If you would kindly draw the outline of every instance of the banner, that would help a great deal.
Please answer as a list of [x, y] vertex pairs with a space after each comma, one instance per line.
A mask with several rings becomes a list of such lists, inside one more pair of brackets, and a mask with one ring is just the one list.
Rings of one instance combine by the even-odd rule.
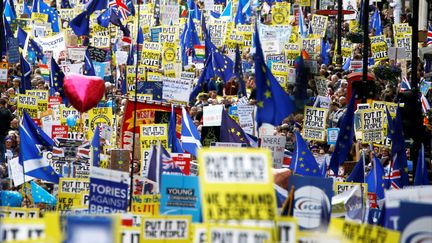
[[325, 141], [326, 131], [326, 125], [328, 109], [322, 108], [318, 108], [306, 106], [305, 109], [304, 116], [304, 120], [302, 134], [303, 138], [309, 140], [321, 141]]
[[89, 212], [97, 214], [100, 213], [110, 213], [127, 212], [128, 202], [128, 188], [129, 184], [128, 182], [130, 179], [128, 173], [95, 167], [93, 167], [91, 172], [90, 181], [89, 206]]
[[192, 215], [192, 222], [200, 222], [202, 217], [201, 212], [201, 201], [198, 177], [194, 176], [172, 175], [167, 174], [163, 174], [162, 177], [161, 195], [160, 210], [161, 215]]
[[[245, 220], [249, 219], [264, 220], [273, 220], [276, 215], [276, 201], [273, 186], [273, 177], [271, 174], [271, 156], [270, 151], [266, 150], [237, 148], [233, 149], [227, 148], [204, 148], [198, 151], [199, 171], [201, 190], [203, 195], [202, 200], [203, 218], [205, 221], [212, 220]], [[227, 184], [232, 185], [227, 188]]]
[[380, 142], [384, 140], [384, 114], [385, 114], [384, 110], [367, 109], [363, 109], [359, 111], [360, 115], [362, 135], [362, 142], [365, 143], [376, 142]]

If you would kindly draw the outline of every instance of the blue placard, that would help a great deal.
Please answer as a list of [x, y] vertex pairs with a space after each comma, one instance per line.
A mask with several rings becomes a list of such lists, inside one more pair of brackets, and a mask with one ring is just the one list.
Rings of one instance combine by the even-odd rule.
[[162, 179], [160, 207], [160, 215], [192, 215], [192, 222], [201, 222], [201, 213], [200, 192], [198, 178], [197, 176], [188, 176], [167, 174], [163, 174]]
[[151, 37], [151, 42], [159, 42], [159, 35], [162, 31], [162, 28], [160, 27], [155, 27], [157, 28], [152, 28], [150, 29]]
[[401, 233], [400, 243], [417, 242], [432, 242], [432, 204], [428, 204], [408, 202], [400, 201], [400, 217], [398, 225], [398, 229]]
[[105, 75], [106, 63], [93, 61], [94, 68], [96, 76], [101, 77], [103, 79]]
[[298, 224], [301, 230], [319, 230], [326, 231], [330, 219], [331, 209], [331, 200], [334, 193], [333, 190], [333, 178], [324, 178], [294, 175], [289, 178], [289, 183], [288, 188], [294, 188], [293, 216], [298, 219]]
[[328, 128], [327, 131], [327, 144], [330, 145], [335, 145], [336, 143], [339, 132], [340, 129], [338, 128]]
[[109, 176], [105, 179], [90, 177], [90, 183], [89, 206], [89, 213], [109, 213], [126, 212], [128, 205], [128, 184], [111, 180], [110, 181]]
[[156, 81], [152, 82], [138, 82], [138, 87], [137, 89], [139, 94], [152, 94], [153, 96], [153, 100], [162, 100], [162, 90], [163, 82], [159, 81]]
[[66, 229], [65, 240], [62, 242], [69, 243], [76, 243], [90, 240], [93, 242], [100, 242], [115, 243], [115, 238], [114, 236], [116, 231], [115, 224], [113, 217], [109, 216], [67, 216], [65, 220], [66, 220], [65, 225], [67, 225]]
[[231, 116], [238, 116], [238, 106], [230, 106], [228, 110], [228, 114]]

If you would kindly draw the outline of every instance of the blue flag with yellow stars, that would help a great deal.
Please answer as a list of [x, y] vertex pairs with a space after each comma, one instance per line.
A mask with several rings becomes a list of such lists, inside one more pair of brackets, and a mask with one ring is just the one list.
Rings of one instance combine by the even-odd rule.
[[18, 27], [18, 31], [17, 36], [19, 47], [21, 47], [23, 50], [24, 48], [27, 37], [29, 38], [28, 43], [27, 51], [31, 51], [35, 52], [36, 56], [41, 60], [43, 59], [44, 55], [44, 54], [41, 47], [30, 37], [28, 37], [26, 32], [20, 27]]
[[348, 106], [342, 118], [341, 118], [339, 127], [340, 129], [337, 139], [334, 152], [330, 160], [330, 168], [336, 176], [338, 172], [339, 167], [343, 164], [347, 156], [351, 149], [353, 143], [354, 133], [354, 108], [355, 96], [354, 92], [351, 96]]
[[224, 83], [228, 82], [233, 76], [233, 70], [234, 64], [232, 60], [230, 58], [223, 54], [217, 49], [215, 49], [211, 56], [213, 71], [214, 73], [224, 81]]
[[249, 145], [249, 141], [245, 133], [238, 123], [236, 123], [228, 114], [223, 108], [222, 111], [222, 118], [220, 132], [220, 142], [241, 143], [245, 143]]
[[24, 110], [23, 111], [23, 117], [22, 124], [28, 135], [32, 140], [33, 143], [47, 147], [48, 149], [54, 147], [55, 143], [51, 138], [51, 137], [46, 134], [31, 118], [29, 114]]
[[93, 138], [91, 142], [93, 159], [93, 166], [98, 167], [99, 167], [100, 157], [100, 132], [99, 125], [97, 125], [95, 129]]
[[375, 155], [373, 155], [373, 167], [371, 171], [368, 174], [365, 179], [365, 181], [368, 185], [368, 192], [376, 194], [377, 200], [384, 199], [384, 169], [381, 163], [378, 158], [377, 159]]
[[296, 146], [290, 165], [290, 169], [294, 172], [292, 173], [307, 176], [312, 176], [323, 177], [323, 174], [322, 174], [318, 164], [315, 159], [315, 158], [309, 149], [306, 143], [298, 132], [295, 132], [296, 140]]
[[90, 32], [90, 17], [91, 13], [90, 13], [86, 10], [83, 11], [83, 12], [79, 14], [69, 22], [69, 25], [75, 34], [75, 35], [80, 36], [89, 36]]
[[51, 205], [56, 205], [57, 201], [56, 198], [43, 188], [37, 184], [33, 181], [31, 181], [31, 191], [33, 200], [35, 204], [42, 203], [48, 204]]
[[[60, 31], [59, 16], [57, 12], [54, 8], [49, 7], [45, 2], [40, 0], [36, 0], [33, 5], [37, 5], [36, 9], [36, 13], [37, 12], [49, 15], [48, 16], [48, 22], [51, 23], [52, 31], [54, 32], [58, 32]], [[35, 7], [33, 7], [33, 10], [35, 10]]]
[[259, 128], [262, 123], [268, 123], [276, 126], [281, 124], [283, 120], [295, 111], [295, 103], [287, 93], [283, 89], [273, 75], [266, 64], [259, 38], [258, 30], [256, 30], [255, 35], [256, 51], [254, 59], [255, 63], [256, 90], [257, 100], [257, 113], [256, 118]]
[[62, 103], [67, 104], [67, 98], [65, 94], [65, 92], [63, 88], [63, 83], [65, 75], [61, 69], [55, 61], [53, 57], [52, 58], [51, 63], [50, 82], [51, 92], [51, 96], [54, 96], [54, 92], [58, 92], [62, 98]]

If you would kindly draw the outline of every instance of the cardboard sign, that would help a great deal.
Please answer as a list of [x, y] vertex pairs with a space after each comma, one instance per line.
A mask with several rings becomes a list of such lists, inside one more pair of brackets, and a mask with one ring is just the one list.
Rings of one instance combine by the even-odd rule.
[[204, 106], [203, 109], [203, 126], [220, 126], [222, 121], [222, 113], [223, 105], [215, 105], [211, 106]]
[[273, 164], [273, 168], [282, 168], [285, 147], [286, 141], [286, 137], [284, 136], [269, 136], [263, 135], [265, 136], [261, 136], [261, 147], [264, 148], [268, 148], [272, 152]]
[[36, 40], [42, 47], [44, 51], [53, 51], [58, 52], [66, 49], [65, 39], [64, 32], [62, 32], [54, 36], [47, 37], [41, 38], [37, 38]]
[[162, 98], [168, 101], [175, 101], [188, 102], [189, 100], [189, 95], [192, 91], [192, 81], [188, 80], [181, 79], [175, 78], [169, 78], [165, 77], [163, 80]]
[[192, 222], [201, 222], [201, 211], [200, 192], [198, 180], [198, 177], [194, 176], [172, 175], [167, 174], [163, 174], [162, 177], [161, 198], [160, 207], [160, 213], [163, 215], [192, 215]]
[[2, 219], [2, 224], [0, 228], [0, 235], [2, 236], [2, 240], [6, 242], [12, 242], [32, 240], [41, 240], [45, 239], [45, 235], [46, 227], [44, 219], [35, 219], [29, 220], [27, 219], [7, 218]]
[[[276, 215], [276, 201], [273, 186], [273, 177], [270, 170], [271, 166], [270, 151], [266, 150], [237, 148], [236, 149], [224, 148], [216, 148], [206, 149], [204, 148], [198, 151], [200, 183], [203, 196], [203, 217], [205, 221], [212, 220], [227, 220], [231, 219], [240, 220], [254, 219], [261, 220], [273, 220]], [[253, 187], [255, 190], [248, 190]], [[232, 185], [227, 188], [227, 184]], [[264, 200], [257, 200], [261, 198]]]
[[362, 142], [365, 143], [376, 142], [380, 142], [384, 140], [384, 114], [385, 114], [384, 110], [365, 109], [359, 111], [361, 122], [362, 138]]
[[303, 127], [302, 134], [304, 139], [319, 141], [325, 141], [325, 137], [326, 133], [325, 133], [328, 109], [311, 107], [305, 107], [305, 111], [304, 116], [305, 117]]
[[[411, 60], [412, 44], [411, 40], [411, 36], [403, 36], [401, 37], [395, 37], [395, 47], [398, 48], [404, 48], [406, 52], [406, 60]], [[403, 59], [401, 58], [397, 57], [399, 58], [397, 59]]]
[[254, 134], [254, 111], [255, 107], [254, 105], [240, 104], [238, 106], [237, 113], [239, 120], [240, 127], [245, 131], [243, 132], [250, 134]]
[[168, 242], [166, 241], [175, 242], [182, 242], [186, 243], [189, 242], [191, 235], [190, 236], [191, 228], [191, 216], [163, 216], [165, 217], [151, 218], [142, 218], [142, 227], [141, 242]]
[[91, 173], [90, 179], [89, 210], [90, 213], [107, 213], [126, 212], [128, 205], [128, 190], [129, 182], [128, 184], [129, 177], [128, 173], [94, 167], [93, 166]]

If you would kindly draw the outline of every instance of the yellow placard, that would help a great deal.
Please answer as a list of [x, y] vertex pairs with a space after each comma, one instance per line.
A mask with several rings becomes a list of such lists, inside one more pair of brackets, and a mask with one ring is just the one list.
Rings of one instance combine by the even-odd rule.
[[25, 218], [5, 218], [1, 220], [1, 224], [2, 242], [13, 242], [33, 240], [44, 240], [45, 236], [46, 227], [46, 223], [44, 219], [40, 218], [27, 219]]
[[155, 194], [157, 195], [136, 195], [132, 197], [132, 212], [137, 213], [144, 215], [151, 216], [155, 216], [159, 215], [160, 201], [160, 194]]
[[379, 61], [388, 59], [388, 47], [386, 43], [384, 42], [380, 42], [372, 44], [371, 43], [372, 59], [373, 57], [375, 61]]
[[31, 118], [38, 118], [38, 97], [34, 96], [28, 95], [19, 94], [18, 97], [17, 105], [18, 115], [20, 117], [22, 117], [23, 113], [22, 112], [24, 108], [28, 114], [29, 114]]
[[321, 37], [324, 37], [327, 27], [328, 20], [328, 16], [326, 16], [314, 14], [312, 17], [311, 28], [312, 26], [312, 33]]
[[332, 218], [330, 224], [328, 231], [330, 234], [339, 236], [339, 237], [343, 238], [343, 242], [357, 243], [364, 242], [375, 242], [390, 243], [399, 242], [400, 237], [400, 233], [397, 231], [387, 229], [382, 227], [366, 224], [360, 224], [353, 222], [349, 222], [339, 218]]
[[38, 208], [32, 208], [14, 207], [0, 207], [0, 218], [39, 218], [40, 209]]
[[89, 125], [88, 134], [88, 138], [92, 138], [94, 134], [94, 130], [96, 129], [97, 125], [105, 124], [109, 126], [113, 126], [113, 118], [112, 109], [109, 107], [103, 107], [99, 108], [94, 108], [88, 111], [88, 121]]
[[276, 220], [277, 232], [276, 234], [277, 238], [277, 242], [297, 242], [297, 236], [298, 226], [297, 219], [292, 217], [278, 217]]
[[190, 242], [191, 236], [191, 230], [192, 226], [191, 219], [191, 216], [169, 216], [147, 217], [142, 217], [141, 222], [141, 243], [148, 242], [148, 243], [155, 242]]
[[[276, 215], [276, 201], [273, 186], [273, 177], [271, 173], [271, 164], [272, 166], [271, 154], [269, 150], [238, 148], [234, 149], [226, 148], [203, 148], [198, 151], [200, 184], [201, 188], [204, 220], [208, 222], [214, 220], [247, 220], [251, 219], [262, 220], [273, 220]], [[254, 191], [249, 189], [254, 187]]]
[[362, 142], [365, 143], [376, 142], [380, 142], [384, 140], [384, 114], [384, 110], [372, 109], [363, 109], [359, 111], [361, 122], [362, 138]]
[[306, 106], [304, 113], [304, 120], [302, 134], [304, 139], [318, 141], [325, 141], [326, 133], [326, 126], [328, 109]]
[[141, 147], [143, 150], [147, 150], [151, 148], [152, 145], [157, 145], [157, 142], [160, 141], [161, 145], [165, 147], [166, 149], [168, 146], [168, 128], [167, 124], [143, 124], [141, 125], [140, 126], [140, 137]]
[[273, 228], [255, 227], [242, 226], [222, 225], [217, 225], [209, 224], [206, 237], [208, 241], [206, 242], [223, 242], [225, 238], [226, 242], [266, 242], [268, 243], [275, 242], [273, 238]]
[[31, 17], [31, 19], [35, 21], [36, 22], [41, 23], [48, 22], [48, 14], [40, 13], [36, 12], [32, 12]]
[[289, 20], [290, 8], [291, 7], [290, 3], [284, 3], [286, 2], [281, 3], [277, 2], [272, 8], [272, 25], [282, 25], [289, 24]]

